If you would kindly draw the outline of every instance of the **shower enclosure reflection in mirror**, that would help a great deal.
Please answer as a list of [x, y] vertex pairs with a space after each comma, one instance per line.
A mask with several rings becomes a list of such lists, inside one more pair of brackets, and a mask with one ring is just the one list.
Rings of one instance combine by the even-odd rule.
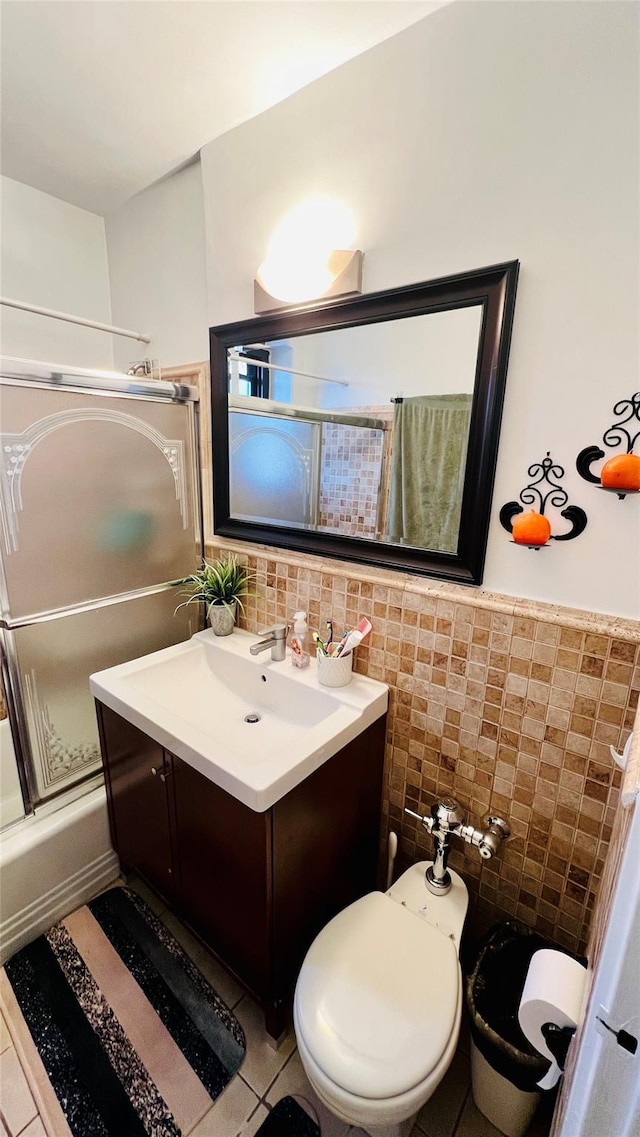
[[428, 282], [283, 311], [210, 329], [213, 434], [214, 532], [222, 536], [474, 584], [482, 579], [519, 265], [514, 261]]

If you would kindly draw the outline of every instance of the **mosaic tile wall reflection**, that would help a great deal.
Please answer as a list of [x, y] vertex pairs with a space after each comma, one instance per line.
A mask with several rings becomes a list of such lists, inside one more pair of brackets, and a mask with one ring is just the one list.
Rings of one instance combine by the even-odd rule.
[[376, 418], [386, 424], [387, 430], [365, 428], [327, 422], [323, 424], [319, 491], [318, 530], [346, 535], [374, 539], [378, 531], [379, 517], [382, 523], [386, 513], [387, 478], [393, 411], [388, 407], [367, 406], [353, 409], [358, 413]]
[[376, 534], [384, 436], [383, 431], [347, 426], [335, 423], [323, 423], [319, 501], [318, 528], [325, 531], [335, 531], [345, 535], [375, 538]]
[[455, 794], [476, 825], [492, 812], [508, 819], [514, 836], [491, 862], [483, 862], [469, 846], [455, 848], [449, 863], [464, 874], [472, 896], [471, 927], [478, 932], [497, 919], [514, 918], [570, 948], [583, 951], [619, 796], [620, 776], [608, 747], [621, 748], [632, 726], [640, 685], [640, 627], [636, 622], [437, 584], [419, 578], [250, 547], [249, 562], [258, 574], [257, 597], [249, 600], [242, 623], [251, 631], [290, 619], [297, 608], [307, 609], [312, 629], [331, 617], [338, 628], [351, 626], [364, 614], [371, 619], [375, 630], [357, 652], [356, 670], [390, 684], [390, 707], [383, 808], [384, 836], [390, 826], [400, 834], [399, 870], [414, 860], [431, 857], [432, 839], [402, 813], [404, 805], [425, 813], [438, 794]]

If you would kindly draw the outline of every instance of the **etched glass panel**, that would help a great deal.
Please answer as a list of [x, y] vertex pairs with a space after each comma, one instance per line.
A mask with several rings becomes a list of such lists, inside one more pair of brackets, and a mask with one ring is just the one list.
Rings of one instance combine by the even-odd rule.
[[233, 517], [245, 520], [307, 526], [316, 524], [318, 505], [318, 479], [320, 424], [234, 411], [229, 414], [230, 450], [230, 509]]
[[90, 674], [188, 639], [198, 628], [198, 607], [194, 605], [174, 611], [182, 597], [178, 587], [166, 591], [23, 627], [11, 633], [18, 664], [34, 781], [37, 788], [37, 799], [41, 801], [95, 773], [101, 765], [94, 701], [89, 688]]
[[15, 753], [13, 745], [11, 729], [8, 718], [1, 718], [0, 723], [0, 830], [22, 818], [25, 812]]
[[3, 554], [11, 620], [177, 579], [189, 574], [198, 558], [197, 496], [191, 439], [192, 415], [188, 405], [3, 384], [0, 464]]

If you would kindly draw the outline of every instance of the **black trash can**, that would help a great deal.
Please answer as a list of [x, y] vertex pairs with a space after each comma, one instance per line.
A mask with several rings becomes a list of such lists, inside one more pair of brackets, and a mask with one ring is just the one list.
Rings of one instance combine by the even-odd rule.
[[471, 1064], [473, 1097], [476, 1105], [492, 1124], [508, 1137], [522, 1137], [533, 1117], [541, 1096], [538, 1083], [548, 1070], [551, 1063], [534, 1049], [521, 1031], [518, 1020], [518, 1010], [531, 958], [537, 950], [555, 946], [534, 932], [523, 932], [508, 922], [495, 927], [483, 941], [466, 982], [466, 995], [472, 1040]]

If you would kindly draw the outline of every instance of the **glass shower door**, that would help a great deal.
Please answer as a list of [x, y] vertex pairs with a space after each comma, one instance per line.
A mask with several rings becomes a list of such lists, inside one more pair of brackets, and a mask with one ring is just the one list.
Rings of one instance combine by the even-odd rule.
[[22, 789], [9, 719], [6, 715], [6, 706], [2, 687], [0, 686], [0, 752], [0, 830], [23, 818], [25, 813]]
[[22, 749], [31, 754], [31, 796], [35, 805], [101, 771], [101, 758], [94, 702], [87, 677], [93, 673], [185, 640], [198, 630], [198, 613], [195, 605], [175, 610], [182, 598], [179, 588], [170, 589], [31, 624], [3, 633], [7, 653], [17, 680], [16, 687], [21, 696], [20, 723]]
[[230, 467], [230, 511], [234, 518], [250, 521], [296, 525], [305, 527], [316, 526], [318, 511], [318, 483], [320, 452], [320, 423], [231, 410], [229, 417]]
[[90, 376], [64, 386], [53, 372], [48, 380], [2, 376], [2, 431], [0, 438], [0, 540], [2, 545], [1, 618], [5, 680], [27, 809], [101, 773], [101, 761], [94, 706], [88, 687], [89, 674], [187, 639], [197, 628], [198, 612], [192, 608], [173, 613], [182, 598], [178, 584], [198, 567], [201, 556], [200, 507], [196, 438], [195, 392], [168, 384], [150, 385], [145, 393], [131, 389], [128, 378], [115, 377], [103, 388], [90, 388]]
[[0, 436], [0, 498], [2, 509], [2, 554], [6, 591], [6, 615], [15, 620], [153, 586], [180, 578], [191, 572], [199, 550], [199, 501], [192, 441], [192, 418], [185, 404], [2, 385], [2, 432]]

